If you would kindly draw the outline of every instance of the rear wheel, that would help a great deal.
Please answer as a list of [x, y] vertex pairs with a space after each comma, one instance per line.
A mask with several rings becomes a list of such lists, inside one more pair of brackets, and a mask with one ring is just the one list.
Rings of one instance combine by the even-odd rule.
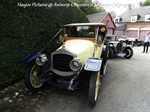
[[124, 56], [126, 59], [130, 59], [133, 55], [133, 49], [129, 47], [124, 50], [125, 54]]
[[25, 82], [25, 84], [28, 89], [32, 92], [37, 92], [43, 85], [43, 83], [38, 83], [40, 84], [37, 83], [39, 76], [42, 72], [43, 69], [42, 66], [38, 66], [35, 62], [31, 62], [28, 66], [25, 76], [25, 80], [24, 78]]
[[113, 48], [110, 48], [109, 51], [109, 59], [112, 59], [114, 57], [114, 53]]
[[100, 85], [100, 73], [98, 72], [93, 72], [91, 75], [90, 79], [89, 90], [89, 102], [91, 107], [94, 107], [98, 98], [98, 96]]

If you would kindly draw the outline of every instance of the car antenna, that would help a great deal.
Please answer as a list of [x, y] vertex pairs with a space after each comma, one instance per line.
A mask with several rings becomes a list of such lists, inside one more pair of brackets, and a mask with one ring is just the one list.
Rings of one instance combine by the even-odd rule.
[[51, 43], [53, 39], [55, 39], [56, 36], [62, 31], [63, 27], [55, 34], [55, 35], [46, 45], [43, 49], [41, 49], [39, 53], [40, 53]]

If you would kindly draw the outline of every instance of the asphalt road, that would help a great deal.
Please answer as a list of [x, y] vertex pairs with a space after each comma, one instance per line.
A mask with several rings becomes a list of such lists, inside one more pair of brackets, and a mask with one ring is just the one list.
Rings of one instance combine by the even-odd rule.
[[144, 54], [146, 53], [141, 53], [143, 48], [144, 47], [134, 47], [133, 50], [134, 50], [134, 54], [132, 58], [130, 59], [125, 59], [122, 57], [117, 57], [111, 60], [109, 60], [108, 65], [106, 72], [106, 74], [102, 79], [102, 83], [96, 106], [92, 109], [89, 107], [88, 102], [87, 92], [88, 92], [86, 89], [81, 91], [74, 92], [57, 90], [54, 94], [49, 95], [46, 99], [49, 104], [44, 105], [41, 112], [150, 112], [150, 59], [150, 53]]
[[[149, 90], [150, 82], [150, 51], [146, 54], [147, 53], [142, 53], [142, 48], [144, 47], [134, 47], [133, 50], [134, 50], [134, 54], [132, 58], [130, 59], [125, 59], [122, 57], [117, 57], [111, 60], [109, 60], [106, 72], [106, 75], [102, 77], [102, 83], [99, 94], [97, 103], [94, 108], [90, 108], [88, 101], [88, 89], [86, 88], [81, 90], [73, 91], [66, 90], [53, 87], [49, 87], [43, 88], [47, 90], [40, 90], [42, 91], [36, 94], [32, 95], [31, 95], [29, 91], [25, 92], [23, 100], [21, 101], [22, 105], [22, 106], [17, 107], [18, 102], [16, 105], [14, 105], [10, 104], [6, 106], [3, 106], [3, 112], [13, 112], [12, 110], [16, 111], [17, 112], [14, 108], [18, 108], [18, 112], [29, 112], [29, 111], [36, 112], [150, 112], [150, 88]], [[30, 103], [30, 99], [34, 99], [32, 100], [36, 102], [31, 105]], [[35, 96], [40, 96], [36, 99]], [[12, 108], [11, 110], [7, 108]]]

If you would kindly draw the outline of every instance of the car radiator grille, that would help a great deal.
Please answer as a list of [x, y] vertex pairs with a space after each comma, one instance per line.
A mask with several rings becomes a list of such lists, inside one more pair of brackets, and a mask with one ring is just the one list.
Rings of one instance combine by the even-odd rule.
[[72, 71], [69, 66], [70, 61], [73, 60], [73, 56], [72, 56], [65, 54], [54, 54], [53, 57], [53, 68], [60, 71], [66, 71], [64, 72], [71, 71]]

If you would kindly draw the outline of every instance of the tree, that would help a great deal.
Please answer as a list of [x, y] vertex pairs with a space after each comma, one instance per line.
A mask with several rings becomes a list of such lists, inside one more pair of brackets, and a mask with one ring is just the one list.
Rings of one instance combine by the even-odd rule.
[[150, 6], [150, 0], [146, 0], [146, 1], [142, 3], [143, 2], [140, 2], [140, 6]]
[[100, 12], [104, 12], [105, 10], [100, 6], [98, 7], [94, 7], [94, 5], [91, 0], [81, 0], [83, 1], [79, 0], [70, 0], [71, 2], [76, 3], [80, 5], [84, 5], [79, 7], [86, 15]]
[[101, 3], [97, 0], [93, 2], [94, 7], [96, 8], [98, 12], [105, 12], [105, 10], [101, 5]]

